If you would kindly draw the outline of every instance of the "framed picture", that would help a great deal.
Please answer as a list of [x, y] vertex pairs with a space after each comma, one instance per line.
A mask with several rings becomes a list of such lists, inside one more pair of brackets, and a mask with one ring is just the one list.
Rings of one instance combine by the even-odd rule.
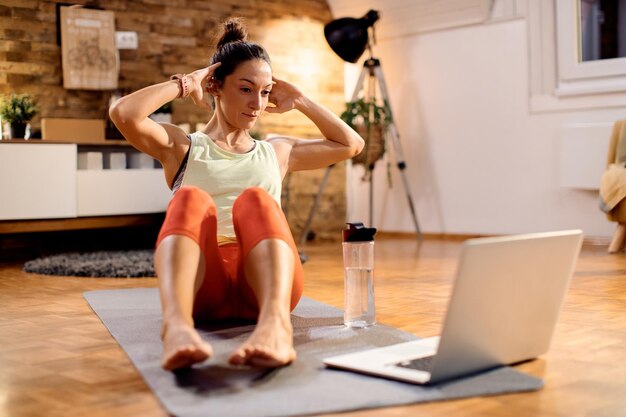
[[119, 67], [119, 59], [115, 42], [115, 17], [112, 11], [88, 9], [78, 6], [60, 7], [61, 39], [63, 78], [63, 87], [68, 89], [105, 90], [116, 89], [118, 85]]

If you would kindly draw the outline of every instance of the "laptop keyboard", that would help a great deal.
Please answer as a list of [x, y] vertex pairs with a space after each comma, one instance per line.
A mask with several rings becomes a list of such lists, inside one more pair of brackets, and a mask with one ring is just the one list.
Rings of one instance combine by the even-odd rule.
[[433, 364], [435, 355], [430, 355], [432, 356], [428, 356], [411, 360], [399, 362], [395, 365], [400, 367], [430, 372]]

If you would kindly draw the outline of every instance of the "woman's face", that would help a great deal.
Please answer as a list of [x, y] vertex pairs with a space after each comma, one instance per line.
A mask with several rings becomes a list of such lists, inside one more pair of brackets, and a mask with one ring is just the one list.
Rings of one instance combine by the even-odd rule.
[[223, 87], [216, 92], [219, 97], [219, 106], [228, 124], [235, 128], [247, 130], [251, 129], [268, 104], [269, 94], [272, 87], [272, 74], [270, 65], [266, 61], [259, 59], [255, 59], [240, 63], [233, 73], [225, 77]]

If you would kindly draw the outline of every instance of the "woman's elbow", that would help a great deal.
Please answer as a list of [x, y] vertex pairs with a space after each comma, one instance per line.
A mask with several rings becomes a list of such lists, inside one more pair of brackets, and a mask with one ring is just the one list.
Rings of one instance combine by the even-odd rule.
[[118, 100], [111, 104], [108, 111], [109, 117], [113, 123], [117, 126], [123, 124], [124, 118], [122, 109], [120, 109], [120, 100]]
[[123, 133], [127, 129], [137, 125], [139, 121], [136, 116], [131, 110], [123, 97], [112, 103], [109, 109], [109, 116], [111, 120], [119, 130]]
[[352, 154], [351, 157], [353, 157], [361, 153], [364, 148], [365, 144], [365, 142], [361, 136], [357, 135], [355, 138], [354, 142], [351, 147]]

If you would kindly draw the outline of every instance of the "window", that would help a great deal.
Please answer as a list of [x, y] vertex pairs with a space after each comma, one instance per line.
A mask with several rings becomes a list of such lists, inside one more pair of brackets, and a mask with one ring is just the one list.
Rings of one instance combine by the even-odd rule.
[[578, 33], [580, 40], [580, 61], [591, 61], [626, 57], [626, 0], [580, 0], [579, 7], [580, 24]]
[[626, 0], [557, 0], [556, 6], [558, 71], [556, 94], [560, 96], [591, 94], [626, 91]]

